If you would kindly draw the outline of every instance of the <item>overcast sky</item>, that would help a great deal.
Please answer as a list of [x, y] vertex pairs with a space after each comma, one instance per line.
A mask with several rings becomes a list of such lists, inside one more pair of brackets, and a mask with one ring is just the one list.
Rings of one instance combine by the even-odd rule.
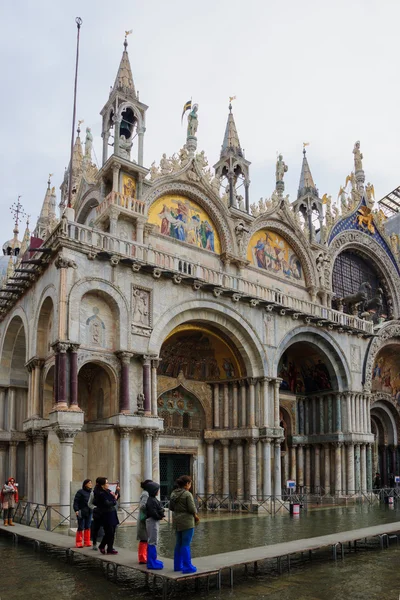
[[292, 199], [296, 198], [302, 157], [302, 142], [309, 142], [308, 160], [321, 197], [326, 192], [335, 197], [353, 165], [353, 142], [360, 139], [367, 181], [373, 182], [378, 199], [400, 184], [399, 162], [400, 154], [399, 118], [398, 35], [400, 4], [397, 0], [284, 0], [201, 0], [197, 2], [167, 0], [83, 0], [23, 0], [11, 3], [2, 2], [0, 48], [2, 92], [0, 98], [2, 184], [0, 234], [1, 241], [12, 237], [12, 220], [9, 207], [19, 195], [34, 228], [45, 192], [48, 173], [52, 172], [59, 202], [59, 189], [69, 157], [76, 33], [75, 16], [82, 18], [77, 117], [93, 129], [95, 154], [101, 160], [101, 122], [99, 113], [113, 84], [123, 50], [124, 30], [133, 29], [128, 48], [134, 79], [141, 101], [149, 105], [145, 138], [145, 165], [179, 150], [185, 140], [185, 128], [179, 123], [183, 103], [190, 97], [199, 104], [198, 150], [204, 149], [211, 165], [217, 161], [226, 123], [229, 95], [236, 95], [234, 114], [241, 143], [251, 164], [251, 202], [270, 195], [274, 187], [276, 152], [281, 151], [290, 169], [285, 177], [286, 189]]

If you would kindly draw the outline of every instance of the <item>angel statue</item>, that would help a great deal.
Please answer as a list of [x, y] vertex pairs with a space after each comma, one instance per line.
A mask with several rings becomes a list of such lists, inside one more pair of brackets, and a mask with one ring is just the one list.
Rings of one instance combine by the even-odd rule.
[[197, 116], [198, 108], [198, 104], [194, 104], [190, 113], [189, 114], [188, 119], [187, 136], [190, 137], [195, 137], [196, 135], [197, 130], [198, 126], [198, 114]]
[[354, 146], [353, 152], [354, 156], [355, 171], [358, 172], [356, 171], [362, 170], [362, 163], [363, 155], [360, 150], [360, 143], [361, 142], [357, 141]]
[[166, 154], [167, 153], [163, 153], [162, 158], [160, 161], [160, 165], [161, 175], [166, 175], [171, 172], [171, 165], [169, 160], [167, 159]]
[[343, 215], [347, 210], [348, 209], [347, 198], [345, 188], [344, 189], [341, 185], [338, 195], [338, 198], [340, 198], [342, 213]]
[[365, 189], [366, 193], [366, 198], [367, 206], [372, 209], [374, 205], [375, 200], [375, 196], [374, 187], [370, 182], [368, 182]]
[[245, 202], [243, 196], [242, 197], [239, 193], [236, 198], [237, 198], [237, 202], [239, 210], [245, 212], [246, 208], [245, 207]]
[[276, 181], [283, 181], [284, 175], [288, 170], [288, 166], [284, 163], [282, 154], [279, 154], [278, 159], [276, 165]]
[[265, 207], [264, 202], [262, 197], [261, 197], [258, 202], [259, 211], [260, 213], [261, 214], [265, 212]]
[[93, 136], [91, 132], [91, 128], [87, 127], [86, 129], [85, 148], [85, 156], [91, 159], [91, 154], [93, 142]]
[[354, 172], [350, 172], [352, 173], [346, 177], [345, 186], [346, 189], [349, 182], [350, 182], [352, 187], [352, 190], [355, 190], [357, 186], [356, 180]]
[[153, 161], [152, 165], [151, 163], [150, 174], [150, 179], [153, 180], [160, 176], [160, 173], [158, 168], [155, 163], [155, 161]]
[[259, 209], [257, 205], [256, 204], [252, 204], [250, 207], [251, 213], [254, 217], [257, 217], [259, 214]]

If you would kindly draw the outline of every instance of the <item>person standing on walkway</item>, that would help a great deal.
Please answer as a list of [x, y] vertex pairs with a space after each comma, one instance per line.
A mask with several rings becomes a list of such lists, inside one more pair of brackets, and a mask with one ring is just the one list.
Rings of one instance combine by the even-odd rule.
[[4, 525], [14, 526], [13, 520], [14, 510], [19, 501], [18, 492], [18, 485], [13, 477], [10, 477], [7, 481], [3, 486], [1, 491], [0, 498], [3, 511]]
[[171, 494], [169, 505], [170, 510], [173, 511], [173, 525], [176, 530], [176, 543], [174, 553], [174, 571], [181, 571], [185, 574], [195, 573], [197, 569], [191, 562], [191, 550], [190, 546], [194, 533], [194, 527], [200, 520], [198, 516], [193, 497], [190, 491], [192, 483], [190, 476], [184, 475], [176, 480], [177, 488]]
[[98, 477], [96, 487], [95, 485], [93, 503], [96, 507], [100, 524], [103, 526], [105, 534], [99, 546], [99, 549], [102, 554], [106, 553], [105, 547], [107, 546], [107, 554], [118, 554], [118, 551], [113, 548], [116, 526], [119, 524], [116, 507], [117, 503], [116, 495], [108, 489], [109, 485], [107, 478], [103, 477]]
[[82, 484], [82, 488], [77, 491], [74, 499], [73, 506], [78, 522], [78, 528], [76, 534], [76, 547], [79, 548], [84, 547], [91, 547], [92, 543], [90, 539], [90, 532], [93, 510], [88, 506], [93, 485], [91, 479], [85, 479]]
[[139, 512], [137, 526], [137, 540], [139, 541], [138, 550], [138, 560], [139, 564], [147, 564], [147, 554], [148, 540], [146, 524], [147, 514], [146, 507], [147, 501], [149, 497], [149, 493], [145, 490], [145, 486], [149, 483], [151, 483], [151, 480], [146, 480], [140, 484], [143, 491], [142, 492], [139, 499]]
[[148, 544], [147, 549], [147, 568], [152, 569], [159, 570], [163, 569], [164, 565], [162, 561], [157, 560], [157, 549], [159, 529], [159, 522], [164, 518], [165, 514], [164, 510], [160, 502], [156, 497], [159, 492], [160, 486], [158, 483], [151, 481], [144, 484], [144, 490], [148, 492], [149, 496], [146, 502], [146, 512], [147, 516], [146, 520], [147, 540]]

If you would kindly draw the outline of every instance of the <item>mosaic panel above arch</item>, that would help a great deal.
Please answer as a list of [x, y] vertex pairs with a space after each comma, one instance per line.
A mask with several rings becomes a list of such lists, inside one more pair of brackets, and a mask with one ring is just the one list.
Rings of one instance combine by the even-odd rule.
[[261, 229], [254, 233], [251, 238], [247, 250], [247, 258], [253, 265], [274, 275], [293, 282], [304, 283], [304, 276], [302, 264], [299, 258], [291, 246], [284, 238], [274, 231], [266, 229]]
[[160, 354], [161, 360], [157, 374], [176, 378], [181, 371], [185, 378], [201, 381], [215, 381], [239, 378], [245, 376], [245, 371], [241, 358], [222, 333], [200, 325], [192, 324], [186, 324], [176, 328], [163, 344]]
[[200, 248], [221, 254], [221, 245], [219, 235], [213, 222], [207, 213], [196, 203], [185, 196], [168, 194], [161, 197], [152, 204], [149, 210], [148, 221], [156, 226], [156, 231], [161, 234], [176, 240], [185, 242]]
[[168, 428], [180, 428], [198, 431], [202, 430], [205, 426], [204, 412], [198, 399], [192, 394], [186, 390], [181, 385], [176, 388], [165, 392], [157, 399], [158, 411], [158, 415], [164, 419], [164, 426], [168, 431]]
[[381, 392], [388, 395], [396, 405], [400, 407], [400, 344], [394, 343], [382, 348], [378, 354], [375, 360], [372, 372], [371, 392]]

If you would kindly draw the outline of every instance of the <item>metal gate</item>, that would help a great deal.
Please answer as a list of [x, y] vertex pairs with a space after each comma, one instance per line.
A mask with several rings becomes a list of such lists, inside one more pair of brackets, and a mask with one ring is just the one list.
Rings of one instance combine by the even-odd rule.
[[168, 454], [160, 453], [160, 494], [161, 500], [165, 500], [170, 494], [174, 487], [176, 479], [182, 475], [191, 475], [191, 454]]

